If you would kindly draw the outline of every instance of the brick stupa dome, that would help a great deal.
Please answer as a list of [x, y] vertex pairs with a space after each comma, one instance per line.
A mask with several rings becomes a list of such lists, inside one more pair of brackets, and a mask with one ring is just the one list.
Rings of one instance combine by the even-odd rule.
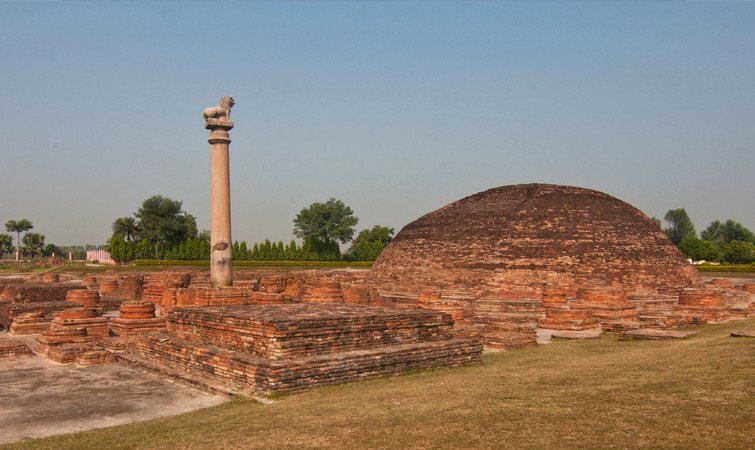
[[703, 285], [701, 277], [663, 233], [655, 222], [635, 207], [602, 192], [576, 187], [545, 184], [523, 184], [494, 188], [462, 199], [423, 216], [403, 228], [381, 254], [373, 266], [373, 274], [384, 294], [413, 297], [428, 289], [439, 291], [445, 297], [474, 299], [485, 298], [539, 297], [547, 286], [563, 289], [573, 296], [577, 289], [599, 287], [622, 290], [628, 294], [654, 294]]

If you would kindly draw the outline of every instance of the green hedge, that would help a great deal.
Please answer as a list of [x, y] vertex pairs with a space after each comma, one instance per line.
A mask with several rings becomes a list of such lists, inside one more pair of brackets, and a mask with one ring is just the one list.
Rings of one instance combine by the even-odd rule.
[[[369, 261], [350, 262], [346, 261], [256, 261], [241, 260], [237, 261], [233, 261], [233, 266], [240, 267], [267, 267], [271, 266], [290, 267], [312, 267], [371, 268], [373, 262]], [[141, 266], [190, 266], [209, 267], [210, 261], [205, 260], [199, 261], [171, 260], [136, 260], [134, 265]]]
[[695, 267], [701, 272], [722, 272], [745, 273], [755, 273], [755, 265], [699, 265]]

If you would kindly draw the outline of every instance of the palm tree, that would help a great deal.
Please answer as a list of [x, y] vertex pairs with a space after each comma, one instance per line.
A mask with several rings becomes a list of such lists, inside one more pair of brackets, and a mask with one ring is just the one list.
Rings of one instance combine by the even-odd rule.
[[20, 232], [25, 232], [32, 229], [33, 227], [32, 223], [26, 219], [22, 219], [18, 220], [9, 220], [5, 225], [6, 231], [11, 232], [15, 232], [17, 235], [16, 244], [16, 261], [20, 261], [21, 242], [20, 237]]
[[136, 221], [133, 217], [121, 217], [116, 219], [112, 225], [113, 236], [119, 236], [126, 239], [128, 241], [132, 241], [135, 237], [139, 230]]
[[41, 256], [43, 252], [45, 246], [44, 241], [46, 236], [38, 233], [28, 233], [23, 237], [24, 251], [32, 257]]

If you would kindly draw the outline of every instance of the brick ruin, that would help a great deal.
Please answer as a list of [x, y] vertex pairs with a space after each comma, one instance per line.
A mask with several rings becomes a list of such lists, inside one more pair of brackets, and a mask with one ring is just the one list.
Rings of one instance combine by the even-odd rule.
[[752, 298], [723, 281], [706, 287], [696, 269], [688, 263], [652, 220], [634, 207], [604, 193], [582, 188], [542, 184], [528, 184], [499, 187], [470, 196], [430, 213], [407, 225], [381, 254], [373, 266], [371, 282], [383, 300], [394, 304], [446, 311], [456, 317], [458, 333], [479, 336], [487, 347], [509, 348], [537, 343], [538, 330], [611, 331], [674, 327], [681, 324], [713, 322], [745, 317], [753, 313]]
[[[755, 313], [755, 284], [734, 285], [726, 279], [705, 283], [649, 218], [627, 204], [601, 193], [584, 189], [546, 185], [523, 185], [494, 189], [457, 201], [406, 226], [381, 255], [372, 271], [326, 270], [293, 271], [259, 270], [236, 271], [233, 287], [211, 288], [208, 272], [182, 271], [121, 275], [113, 273], [64, 282], [51, 275], [27, 280], [0, 279], [0, 324], [12, 334], [37, 334], [34, 351], [56, 361], [84, 365], [123, 362], [209, 390], [228, 393], [295, 391], [322, 385], [395, 374], [407, 370], [439, 366], [454, 366], [479, 362], [482, 348], [517, 348], [551, 337], [594, 337], [605, 331], [628, 333], [626, 338], [657, 338], [678, 325], [717, 322], [750, 317]], [[0, 357], [29, 354], [21, 344], [4, 339]]]
[[146, 336], [139, 341], [136, 351], [122, 352], [118, 357], [135, 365], [222, 392], [259, 392], [296, 391], [318, 386], [396, 374], [409, 370], [441, 366], [455, 366], [479, 362], [482, 348], [478, 340], [453, 337], [451, 318], [444, 314], [417, 310], [398, 310], [389, 308], [297, 303], [293, 304], [248, 306], [242, 305], [175, 309], [168, 316], [168, 328], [166, 332]]

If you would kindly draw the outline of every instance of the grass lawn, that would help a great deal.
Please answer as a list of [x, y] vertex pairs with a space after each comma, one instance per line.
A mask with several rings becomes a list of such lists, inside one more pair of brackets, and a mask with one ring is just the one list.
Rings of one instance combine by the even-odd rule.
[[331, 387], [279, 398], [273, 405], [263, 405], [250, 400], [236, 399], [223, 405], [175, 417], [21, 443], [10, 448], [83, 449], [139, 448], [222, 449], [249, 448], [630, 448], [752, 448], [755, 441], [755, 339], [728, 337], [731, 330], [755, 328], [755, 319], [700, 327], [703, 333], [681, 341], [619, 341], [612, 334], [593, 341], [561, 341], [542, 346], [486, 355], [481, 365], [456, 369], [443, 369]]

